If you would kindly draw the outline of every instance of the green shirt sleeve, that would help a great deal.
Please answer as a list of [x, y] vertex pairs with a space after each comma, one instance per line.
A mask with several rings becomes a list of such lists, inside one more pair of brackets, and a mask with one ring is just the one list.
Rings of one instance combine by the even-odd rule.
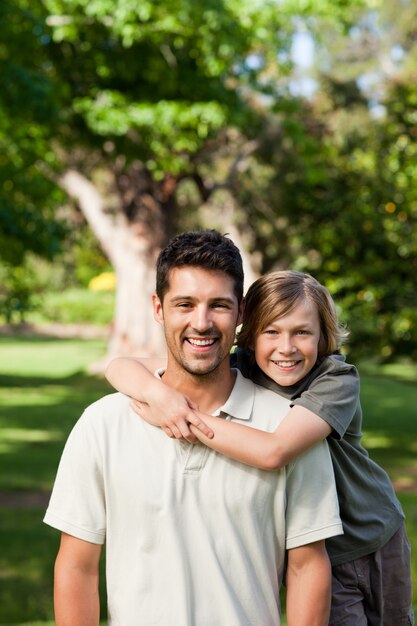
[[361, 411], [359, 400], [360, 382], [358, 373], [355, 367], [345, 362], [343, 357], [335, 355], [324, 359], [320, 365], [315, 371], [314, 376], [307, 387], [298, 396], [293, 399], [291, 404], [305, 407], [323, 419], [333, 428], [335, 437], [343, 437]]

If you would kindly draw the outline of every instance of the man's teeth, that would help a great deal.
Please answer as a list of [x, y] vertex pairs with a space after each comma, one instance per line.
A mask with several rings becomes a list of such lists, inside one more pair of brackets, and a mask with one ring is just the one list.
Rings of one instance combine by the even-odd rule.
[[188, 338], [188, 340], [192, 345], [199, 346], [208, 346], [214, 344], [215, 340], [216, 339], [196, 339]]
[[297, 363], [297, 361], [274, 361], [274, 363], [280, 367], [287, 368], [289, 368], [295, 366]]

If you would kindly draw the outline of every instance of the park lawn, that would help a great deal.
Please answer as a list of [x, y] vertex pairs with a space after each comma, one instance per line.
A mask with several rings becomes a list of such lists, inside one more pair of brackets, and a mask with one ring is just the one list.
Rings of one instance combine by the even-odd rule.
[[[0, 338], [0, 488], [0, 493], [5, 497], [7, 493], [48, 492], [52, 485], [62, 448], [70, 430], [85, 406], [112, 390], [102, 378], [86, 373], [89, 363], [99, 360], [104, 353], [105, 343], [100, 340], [63, 340], [40, 338]], [[417, 370], [406, 366], [399, 366], [387, 372], [380, 368], [365, 368], [362, 377], [362, 399], [365, 417], [364, 423], [365, 437], [371, 456], [389, 471], [407, 515], [407, 526], [413, 549], [417, 552], [417, 464], [416, 460], [417, 422], [412, 415], [415, 409]], [[52, 626], [52, 570], [59, 539], [58, 533], [42, 523], [44, 509], [39, 507], [3, 508], [0, 517], [0, 625]], [[417, 599], [417, 572], [414, 558], [415, 603]], [[103, 592], [103, 619], [105, 613]]]
[[64, 441], [83, 408], [112, 389], [102, 378], [86, 375], [88, 364], [98, 361], [103, 356], [106, 346], [103, 340], [84, 340], [50, 339], [37, 337], [33, 339], [15, 338], [0, 338], [0, 490], [27, 489], [50, 490]]
[[414, 380], [410, 377], [411, 371], [410, 366], [404, 366], [404, 378], [399, 377], [403, 369], [391, 366], [388, 370], [390, 374], [385, 374], [383, 369], [379, 372], [373, 370], [361, 369], [361, 394], [364, 417], [363, 425], [365, 445], [369, 452], [371, 457], [387, 470], [395, 486], [398, 491], [413, 491], [417, 493], [417, 420], [415, 420], [417, 367], [414, 367], [415, 376]]

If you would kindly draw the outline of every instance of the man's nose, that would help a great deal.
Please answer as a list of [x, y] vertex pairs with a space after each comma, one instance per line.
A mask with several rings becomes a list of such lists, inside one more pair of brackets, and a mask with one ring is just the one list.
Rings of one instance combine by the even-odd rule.
[[207, 330], [212, 326], [212, 322], [209, 308], [205, 306], [200, 306], [195, 309], [192, 321], [193, 328], [199, 332], [203, 332]]

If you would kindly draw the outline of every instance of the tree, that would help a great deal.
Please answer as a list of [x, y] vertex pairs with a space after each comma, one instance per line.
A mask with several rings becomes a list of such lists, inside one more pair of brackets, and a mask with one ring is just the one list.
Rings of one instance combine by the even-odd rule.
[[44, 163], [51, 169], [56, 169], [57, 159], [50, 145], [51, 131], [58, 114], [57, 98], [45, 67], [48, 62], [48, 55], [42, 46], [43, 16], [36, 11], [28, 8], [29, 2], [16, 3], [5, 0], [0, 7], [0, 22], [2, 26], [2, 41], [0, 45], [1, 101], [0, 118], [0, 167], [1, 173], [0, 198], [0, 257], [9, 262], [17, 264], [28, 250], [50, 258], [58, 248], [65, 231], [63, 224], [56, 219], [56, 209], [63, 203], [64, 195], [37, 164]]
[[[352, 268], [359, 281], [363, 253], [355, 230], [363, 228], [374, 170], [363, 168], [368, 154], [364, 148], [375, 133], [368, 109], [369, 100], [354, 82], [364, 71], [364, 58], [358, 71], [345, 73], [346, 64], [334, 66], [312, 103], [292, 96], [289, 86], [291, 40], [299, 15], [325, 48], [338, 41], [352, 42], [355, 36], [354, 19], [364, 33], [367, 22], [359, 12], [361, 2], [283, 2], [278, 12], [275, 0], [258, 4], [248, 0], [198, 2], [187, 0], [132, 3], [127, 0], [48, 0], [33, 2], [19, 0], [13, 5], [16, 15], [19, 11], [37, 27], [21, 30], [17, 20], [7, 39], [9, 47], [19, 48], [23, 68], [38, 76], [38, 135], [43, 138], [36, 149], [35, 170], [50, 187], [45, 192], [46, 204], [55, 210], [58, 184], [83, 212], [118, 274], [118, 299], [111, 347], [113, 351], [158, 351], [159, 337], [152, 334], [153, 320], [138, 313], [151, 310], [148, 303], [154, 282], [153, 267], [157, 252], [171, 234], [188, 223], [199, 225], [201, 215], [209, 216], [205, 223], [233, 233], [240, 245], [244, 238], [252, 252], [258, 248], [258, 265], [265, 270], [277, 263], [314, 269], [322, 258], [323, 274], [330, 281], [344, 265], [340, 251], [347, 239]], [[343, 111], [366, 126], [361, 132], [344, 123]], [[384, 250], [385, 241], [375, 234], [375, 250]], [[362, 198], [355, 215], [345, 211]], [[27, 54], [21, 42], [24, 35], [30, 42]], [[343, 297], [343, 288], [337, 283], [337, 293]], [[318, 221], [324, 223], [319, 233], [315, 227]], [[42, 158], [42, 149], [54, 158]], [[357, 160], [350, 159], [353, 146]], [[219, 203], [224, 210], [212, 211]], [[345, 293], [351, 288], [346, 278]], [[191, 216], [184, 213], [192, 206]]]
[[58, 211], [64, 201], [65, 195], [38, 164], [47, 164], [49, 170], [56, 171], [57, 159], [50, 146], [51, 130], [58, 115], [57, 103], [53, 88], [46, 71], [41, 68], [47, 64], [48, 57], [41, 43], [43, 24], [43, 17], [35, 10], [29, 10], [26, 3], [17, 4], [6, 0], [0, 5], [0, 22], [2, 26], [2, 40], [0, 44], [0, 74], [1, 78], [0, 115], [0, 269], [2, 277], [0, 289], [0, 300], [3, 311], [11, 322], [16, 313], [21, 316], [31, 297], [29, 274], [24, 268], [24, 261], [28, 251], [52, 260], [67, 232], [67, 227], [63, 218], [58, 216]]
[[115, 268], [117, 275], [117, 302], [111, 351], [157, 351], [158, 337], [151, 329], [156, 328], [150, 318], [149, 296], [154, 284], [153, 266], [157, 252], [178, 226], [177, 194], [179, 185], [186, 179], [191, 179], [199, 193], [199, 204], [208, 201], [214, 186], [205, 173], [202, 155], [207, 152], [207, 145], [226, 126], [253, 126], [256, 118], [243, 92], [253, 87], [260, 72], [250, 68], [247, 59], [253, 52], [267, 65], [279, 46], [286, 45], [287, 34], [280, 34], [281, 18], [273, 2], [264, 3], [261, 9], [246, 1], [204, 3], [176, 0], [159, 3], [143, 2], [136, 6], [125, 0], [114, 2], [100, 0], [87, 4], [77, 0], [42, 2], [38, 6], [50, 10], [44, 15], [43, 40], [48, 51], [49, 79], [59, 84], [55, 91], [59, 99], [60, 125], [55, 138], [65, 167], [58, 183], [78, 204]]

